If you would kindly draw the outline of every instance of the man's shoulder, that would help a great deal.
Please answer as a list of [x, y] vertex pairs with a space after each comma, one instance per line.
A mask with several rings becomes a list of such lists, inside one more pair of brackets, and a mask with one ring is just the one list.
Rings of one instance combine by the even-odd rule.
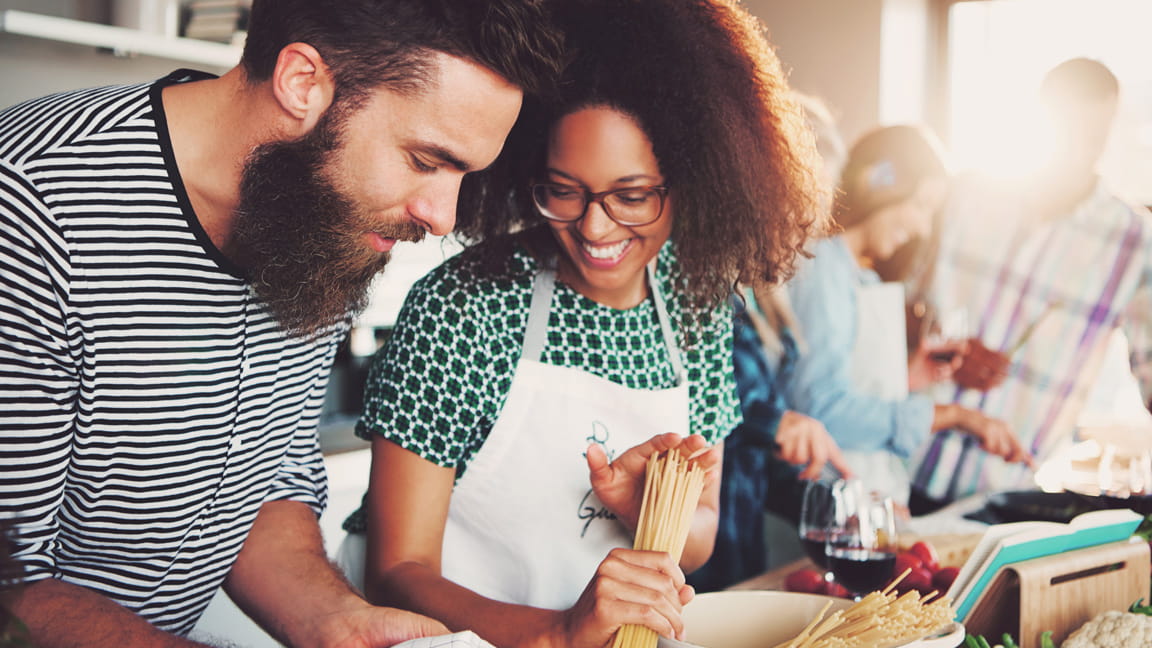
[[24, 101], [0, 112], [0, 160], [17, 167], [61, 147], [80, 142], [93, 134], [106, 133], [122, 128], [150, 112], [149, 91], [154, 82], [105, 86], [60, 92]]
[[1147, 207], [1118, 194], [1105, 190], [1100, 193], [1098, 200], [1101, 209], [1116, 213], [1123, 216], [1135, 227], [1139, 227], [1147, 231], [1152, 231], [1152, 214]]
[[1072, 210], [1065, 222], [1072, 232], [1095, 235], [1105, 239], [1145, 248], [1152, 244], [1152, 215], [1147, 208], [1114, 191], [1104, 179], [1100, 179], [1091, 193]]
[[941, 227], [941, 244], [943, 248], [983, 246], [981, 242], [991, 236], [997, 239], [1010, 240], [1017, 232], [1019, 227], [1027, 222], [1023, 184], [1018, 180], [975, 171], [968, 171], [957, 174], [952, 181]]

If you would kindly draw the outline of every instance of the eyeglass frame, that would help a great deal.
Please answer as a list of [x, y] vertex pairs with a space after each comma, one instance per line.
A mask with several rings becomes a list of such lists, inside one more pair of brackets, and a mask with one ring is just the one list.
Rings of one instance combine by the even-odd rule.
[[[626, 187], [598, 192], [592, 192], [587, 187], [562, 184], [558, 183], [534, 183], [529, 186], [532, 202], [543, 217], [550, 221], [561, 223], [575, 223], [586, 217], [589, 207], [593, 204], [598, 204], [611, 221], [625, 227], [649, 225], [658, 221], [662, 217], [669, 189], [666, 185], [646, 185]], [[633, 222], [622, 222], [615, 217], [604, 201], [609, 196], [614, 194], [639, 190], [651, 190], [659, 197], [660, 205], [655, 217], [650, 220], [641, 223]], [[584, 208], [578, 217], [570, 219], [556, 218], [545, 211], [536, 199], [536, 191], [538, 187], [560, 187], [571, 190], [579, 190], [583, 192]]]

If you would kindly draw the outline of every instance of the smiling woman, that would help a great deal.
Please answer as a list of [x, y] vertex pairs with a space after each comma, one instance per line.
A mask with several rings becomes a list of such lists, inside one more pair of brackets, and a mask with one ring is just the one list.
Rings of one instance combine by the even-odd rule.
[[[723, 439], [741, 417], [731, 362], [732, 323], [728, 297], [736, 280], [785, 278], [805, 238], [825, 225], [817, 216], [814, 141], [756, 20], [730, 0], [564, 0], [553, 4], [571, 56], [555, 97], [527, 105], [494, 165], [465, 179], [457, 218], [469, 247], [415, 284], [388, 343], [373, 361], [358, 433], [374, 443], [369, 491], [362, 514], [351, 518], [342, 557], [371, 600], [425, 612], [453, 628], [470, 628], [495, 645], [603, 646], [624, 624], [642, 625], [667, 637], [682, 632], [679, 611], [692, 594], [683, 577], [708, 559], [716, 530]], [[640, 515], [645, 466], [650, 456], [670, 450], [691, 455], [708, 475], [681, 558], [629, 549]], [[506, 192], [480, 188], [503, 181]]]
[[[647, 136], [632, 117], [607, 107], [589, 107], [565, 116], [553, 126], [544, 176], [553, 182], [545, 194], [535, 188], [532, 194], [541, 214], [549, 220], [553, 235], [563, 252], [558, 258], [558, 277], [578, 292], [596, 302], [620, 309], [632, 308], [645, 299], [644, 269], [670, 237], [675, 210], [666, 200], [662, 174]], [[591, 195], [589, 187], [599, 192]]]

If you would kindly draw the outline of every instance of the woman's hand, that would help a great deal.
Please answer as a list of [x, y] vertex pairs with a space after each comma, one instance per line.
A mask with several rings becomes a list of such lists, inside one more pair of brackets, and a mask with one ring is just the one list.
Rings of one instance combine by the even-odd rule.
[[683, 634], [682, 607], [694, 597], [694, 589], [685, 583], [684, 574], [667, 553], [614, 548], [601, 564], [575, 605], [559, 615], [558, 625], [548, 645], [569, 648], [602, 648], [611, 644], [614, 635], [621, 626], [628, 624], [645, 626], [666, 637], [681, 638]]
[[699, 453], [694, 459], [698, 466], [705, 471], [705, 489], [719, 478], [719, 471], [722, 461], [722, 454], [715, 448], [709, 448], [707, 441], [700, 435], [682, 437], [673, 432], [655, 436], [645, 442], [626, 451], [610, 463], [602, 447], [597, 444], [590, 445], [586, 453], [593, 491], [603, 504], [630, 530], [634, 532], [638, 526], [648, 461], [651, 456], [675, 448], [686, 457]]
[[908, 361], [908, 372], [909, 390], [913, 392], [920, 391], [934, 384], [951, 379], [964, 362], [964, 355], [967, 349], [967, 341], [962, 340], [944, 341], [928, 341], [922, 340]]
[[782, 459], [793, 465], [807, 465], [799, 475], [800, 479], [815, 479], [819, 477], [826, 463], [831, 463], [845, 479], [851, 479], [853, 475], [838, 446], [820, 421], [794, 411], [789, 410], [784, 412], [778, 425], [775, 439], [778, 446], [777, 455]]

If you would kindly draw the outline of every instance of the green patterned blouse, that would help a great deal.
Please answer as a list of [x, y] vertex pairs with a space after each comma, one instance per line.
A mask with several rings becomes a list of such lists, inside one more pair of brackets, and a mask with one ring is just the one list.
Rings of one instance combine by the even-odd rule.
[[[373, 359], [366, 386], [364, 409], [355, 432], [367, 440], [377, 434], [439, 465], [456, 468], [457, 480], [485, 441], [506, 400], [522, 349], [537, 262], [525, 249], [518, 247], [506, 271], [496, 276], [481, 274], [475, 257], [466, 250], [447, 261], [417, 282], [409, 293], [390, 338]], [[625, 311], [595, 303], [557, 279], [541, 361], [554, 365], [577, 368], [634, 389], [662, 389], [674, 386], [674, 378], [652, 299]], [[733, 375], [731, 307], [726, 302], [713, 316], [693, 346], [682, 350], [690, 391], [690, 430], [712, 441], [722, 440], [742, 419]], [[669, 268], [676, 264], [670, 243], [658, 255], [657, 279], [665, 296], [674, 331], [679, 332], [681, 300], [675, 298]]]

